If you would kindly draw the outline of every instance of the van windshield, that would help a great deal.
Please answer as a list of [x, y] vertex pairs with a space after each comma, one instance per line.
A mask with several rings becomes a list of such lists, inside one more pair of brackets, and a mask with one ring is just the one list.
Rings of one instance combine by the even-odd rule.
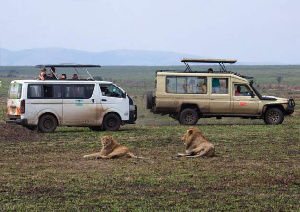
[[20, 99], [21, 97], [22, 88], [22, 84], [18, 83], [14, 83], [10, 85], [8, 94], [8, 98], [11, 99]]

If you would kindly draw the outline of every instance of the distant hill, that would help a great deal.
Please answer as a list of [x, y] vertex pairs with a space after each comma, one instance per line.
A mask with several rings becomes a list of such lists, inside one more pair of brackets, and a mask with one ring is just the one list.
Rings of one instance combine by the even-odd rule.
[[199, 56], [170, 52], [154, 51], [132, 50], [118, 50], [99, 52], [90, 52], [78, 50], [59, 48], [35, 48], [37, 49], [32, 49], [17, 51], [12, 51], [5, 49], [0, 49], [0, 66], [30, 66], [40, 64], [58, 64], [65, 63], [88, 64], [111, 65], [119, 65], [150, 66], [178, 65], [182, 65], [181, 59], [185, 57], [204, 58]]

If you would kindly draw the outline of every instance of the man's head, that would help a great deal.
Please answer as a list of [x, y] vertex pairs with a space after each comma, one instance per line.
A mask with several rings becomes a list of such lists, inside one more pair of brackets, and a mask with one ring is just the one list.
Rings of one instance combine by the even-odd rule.
[[47, 70], [44, 68], [42, 68], [41, 71], [40, 75], [41, 73], [41, 75], [45, 75]]

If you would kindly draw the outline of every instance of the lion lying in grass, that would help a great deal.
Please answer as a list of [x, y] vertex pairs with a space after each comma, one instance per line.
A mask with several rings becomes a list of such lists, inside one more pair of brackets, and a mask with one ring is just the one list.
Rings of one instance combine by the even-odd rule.
[[177, 154], [177, 157], [210, 157], [214, 156], [215, 149], [213, 143], [209, 142], [205, 135], [203, 135], [202, 131], [197, 128], [193, 127], [190, 127], [182, 138], [181, 140], [184, 144], [186, 148], [186, 152], [184, 154], [180, 153]]
[[113, 139], [112, 136], [100, 136], [101, 141], [102, 145], [102, 148], [100, 152], [82, 156], [85, 158], [92, 158], [99, 159], [103, 158], [104, 159], [108, 159], [120, 157], [125, 156], [130, 156], [128, 157], [143, 159], [143, 157], [139, 157], [134, 155], [130, 149], [125, 146], [122, 145]]

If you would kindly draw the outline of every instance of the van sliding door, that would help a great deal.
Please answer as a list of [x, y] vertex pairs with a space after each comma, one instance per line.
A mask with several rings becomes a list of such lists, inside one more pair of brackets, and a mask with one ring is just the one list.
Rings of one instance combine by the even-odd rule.
[[63, 87], [63, 125], [72, 126], [90, 126], [96, 124], [96, 104], [93, 98], [93, 92], [95, 85], [93, 84], [64, 84]]

